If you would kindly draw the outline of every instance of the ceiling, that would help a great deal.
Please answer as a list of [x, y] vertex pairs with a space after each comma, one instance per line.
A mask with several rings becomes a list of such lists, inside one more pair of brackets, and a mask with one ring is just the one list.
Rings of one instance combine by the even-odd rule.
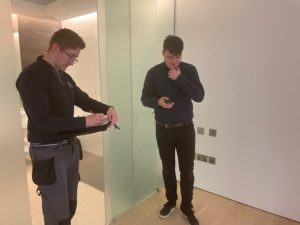
[[57, 0], [22, 0], [25, 1], [38, 4], [43, 5], [47, 5], [54, 2], [59, 1]]

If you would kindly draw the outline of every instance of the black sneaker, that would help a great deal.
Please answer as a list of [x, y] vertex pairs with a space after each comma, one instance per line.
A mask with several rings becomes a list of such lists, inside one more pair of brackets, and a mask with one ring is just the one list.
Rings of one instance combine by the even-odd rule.
[[184, 214], [184, 216], [189, 223], [191, 225], [199, 225], [199, 223], [197, 219], [194, 214], [195, 213], [191, 213], [187, 214]]
[[176, 205], [167, 202], [161, 210], [159, 216], [159, 217], [164, 219], [166, 218], [175, 210], [176, 206]]

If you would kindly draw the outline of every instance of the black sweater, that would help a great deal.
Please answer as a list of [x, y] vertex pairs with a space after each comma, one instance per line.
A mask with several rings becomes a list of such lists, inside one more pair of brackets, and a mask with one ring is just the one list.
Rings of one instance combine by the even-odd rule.
[[74, 104], [87, 112], [100, 112], [105, 114], [110, 107], [93, 99], [92, 99], [78, 87], [70, 75], [64, 72], [61, 72], [63, 76], [62, 82], [61, 82], [55, 69], [40, 56], [39, 56], [35, 62], [22, 71], [17, 80], [16, 85], [23, 103], [24, 109], [28, 117], [28, 141], [32, 143], [51, 143], [63, 140], [69, 138], [70, 134], [64, 132], [78, 129], [85, 128], [85, 117], [74, 117]]
[[[161, 63], [151, 68], [148, 72], [145, 79], [141, 100], [144, 106], [154, 108], [155, 116], [155, 121], [162, 123], [169, 123], [184, 122], [191, 121], [193, 117], [193, 109], [192, 100], [197, 102], [201, 102], [204, 97], [204, 90], [199, 78], [196, 68], [192, 65], [181, 61], [179, 67], [181, 71], [181, 75], [175, 80], [168, 78], [168, 72], [169, 70], [165, 63]], [[174, 102], [174, 106], [169, 109], [165, 109], [161, 107], [158, 107], [158, 99], [164, 96], [171, 98]]]

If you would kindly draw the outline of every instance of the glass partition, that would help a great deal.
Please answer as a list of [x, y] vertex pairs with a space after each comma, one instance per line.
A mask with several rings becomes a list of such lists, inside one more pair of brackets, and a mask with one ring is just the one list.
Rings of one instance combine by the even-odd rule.
[[[124, 0], [120, 1], [105, 1], [106, 27], [105, 31], [106, 36], [107, 86], [108, 103], [116, 107], [120, 120], [119, 124], [120, 130], [110, 130], [108, 136], [108, 144], [104, 143], [106, 197], [107, 201], [106, 210], [107, 214], [106, 218], [109, 223], [109, 218], [114, 218], [132, 205], [132, 188], [133, 178], [132, 173], [133, 169], [132, 148], [132, 117], [131, 110], [132, 104], [131, 91], [132, 87], [131, 78], [131, 64], [130, 41], [130, 0]], [[101, 76], [106, 76], [102, 72]]]
[[98, 0], [98, 9], [102, 6], [105, 10], [99, 13], [101, 18], [105, 19], [105, 23], [102, 27], [102, 43], [106, 45], [104, 57], [106, 61], [105, 66], [101, 66], [101, 79], [105, 79], [105, 82], [101, 82], [107, 89], [106, 97], [108, 102], [116, 107], [120, 118], [119, 124], [120, 130], [110, 130], [104, 140], [106, 199], [107, 222], [116, 217], [126, 210], [132, 207], [156, 191], [162, 184], [160, 164], [158, 157], [155, 137], [153, 109], [143, 107], [140, 99], [144, 80], [147, 70], [162, 60], [161, 53], [163, 41], [166, 35], [174, 33], [174, 1], [168, 0], [130, 0]]
[[158, 162], [158, 154], [155, 137], [155, 129], [153, 109], [147, 108], [143, 106], [140, 100], [144, 81], [147, 71], [153, 66], [162, 60], [162, 53], [161, 55], [163, 41], [166, 35], [173, 34], [174, 20], [173, 22], [174, 1], [170, 1], [160, 0], [161, 1], [146, 0], [142, 1], [138, 0], [131, 0], [131, 59], [132, 75], [131, 73], [132, 85], [132, 131], [133, 177], [134, 179], [133, 186], [133, 201], [136, 203], [148, 196], [162, 184], [161, 179], [161, 175], [160, 162]]

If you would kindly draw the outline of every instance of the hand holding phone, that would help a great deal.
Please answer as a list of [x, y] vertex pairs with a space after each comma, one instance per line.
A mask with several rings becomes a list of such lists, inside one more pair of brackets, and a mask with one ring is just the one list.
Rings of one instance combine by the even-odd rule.
[[165, 109], [169, 109], [173, 107], [174, 103], [174, 101], [168, 97], [166, 96], [161, 97], [158, 101], [158, 106]]

